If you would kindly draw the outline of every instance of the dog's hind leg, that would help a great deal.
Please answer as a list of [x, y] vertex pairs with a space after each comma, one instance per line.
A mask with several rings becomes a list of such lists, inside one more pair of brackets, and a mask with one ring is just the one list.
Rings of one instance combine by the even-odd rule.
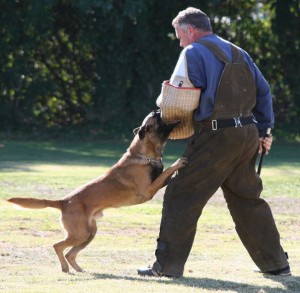
[[66, 248], [74, 245], [74, 239], [67, 237], [66, 239], [61, 241], [54, 244], [53, 247], [58, 257], [61, 264], [62, 271], [68, 273], [69, 271], [69, 267], [67, 262], [64, 256], [63, 252]]
[[76, 259], [77, 254], [83, 249], [93, 240], [95, 236], [97, 231], [97, 227], [95, 219], [94, 221], [93, 219], [90, 228], [90, 235], [88, 239], [84, 242], [79, 245], [72, 247], [68, 253], [65, 256], [70, 265], [78, 272], [83, 272], [82, 268], [77, 264]]

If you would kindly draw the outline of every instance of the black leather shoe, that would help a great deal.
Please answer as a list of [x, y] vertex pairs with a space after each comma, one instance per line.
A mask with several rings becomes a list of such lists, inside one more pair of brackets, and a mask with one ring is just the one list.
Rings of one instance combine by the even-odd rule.
[[293, 275], [291, 273], [290, 267], [289, 265], [284, 268], [276, 270], [264, 272], [264, 274], [266, 274], [278, 276], [289, 276]]
[[284, 268], [276, 270], [269, 271], [263, 272], [259, 270], [254, 270], [257, 272], [262, 273], [267, 275], [280, 276], [291, 276], [292, 274], [290, 268], [290, 266], [289, 265]]
[[143, 268], [137, 269], [137, 271], [140, 276], [155, 277], [162, 277], [175, 278], [179, 278], [179, 276], [175, 276], [163, 274], [159, 272], [152, 268], [153, 267], [148, 266]]
[[156, 277], [160, 277], [164, 275], [162, 275], [155, 270], [153, 269], [149, 266], [150, 267], [146, 267], [138, 269], [137, 270], [138, 274], [142, 276]]

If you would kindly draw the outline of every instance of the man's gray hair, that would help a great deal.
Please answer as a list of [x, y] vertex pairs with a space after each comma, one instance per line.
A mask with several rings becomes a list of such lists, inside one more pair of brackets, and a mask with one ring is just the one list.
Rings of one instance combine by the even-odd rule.
[[212, 32], [212, 28], [211, 25], [210, 20], [204, 12], [199, 9], [191, 7], [188, 7], [188, 8], [184, 10], [179, 12], [177, 16], [173, 19], [172, 24], [174, 28], [176, 24], [177, 25], [181, 26], [179, 27], [185, 28], [189, 25], [193, 26], [195, 28], [205, 32]]

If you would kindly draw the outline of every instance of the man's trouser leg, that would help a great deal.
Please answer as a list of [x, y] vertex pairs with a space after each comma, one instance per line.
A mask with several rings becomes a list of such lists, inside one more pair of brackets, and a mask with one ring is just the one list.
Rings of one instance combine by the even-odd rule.
[[272, 271], [284, 268], [288, 265], [287, 258], [280, 244], [280, 237], [270, 208], [267, 202], [259, 197], [262, 189], [261, 178], [254, 172], [249, 172], [249, 166], [255, 171], [256, 154], [254, 153], [249, 159], [240, 163], [225, 182], [222, 186], [223, 193], [232, 217], [235, 223], [237, 233], [252, 259], [262, 272]]
[[189, 162], [187, 166], [179, 170], [177, 176], [170, 181], [165, 193], [160, 231], [156, 253], [157, 260], [152, 268], [166, 275], [180, 276], [183, 274], [184, 266], [190, 252], [195, 236], [198, 218], [201, 214], [203, 208], [209, 199], [217, 190], [231, 171], [228, 165], [235, 160], [236, 155], [231, 146], [233, 141], [238, 137], [227, 138], [226, 130], [221, 130], [218, 134], [210, 131], [205, 131], [194, 138], [188, 146], [185, 155]]

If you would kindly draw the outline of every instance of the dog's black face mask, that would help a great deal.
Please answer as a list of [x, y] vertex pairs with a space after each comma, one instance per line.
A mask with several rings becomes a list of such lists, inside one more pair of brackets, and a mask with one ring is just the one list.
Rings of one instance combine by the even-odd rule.
[[154, 110], [148, 115], [147, 115], [142, 124], [142, 126], [137, 128], [133, 131], [135, 135], [138, 134], [140, 139], [144, 138], [147, 132], [155, 131], [156, 135], [161, 141], [161, 142], [165, 142], [167, 140], [169, 135], [174, 128], [180, 123], [180, 119], [172, 122], [166, 123], [162, 120], [160, 110]]

